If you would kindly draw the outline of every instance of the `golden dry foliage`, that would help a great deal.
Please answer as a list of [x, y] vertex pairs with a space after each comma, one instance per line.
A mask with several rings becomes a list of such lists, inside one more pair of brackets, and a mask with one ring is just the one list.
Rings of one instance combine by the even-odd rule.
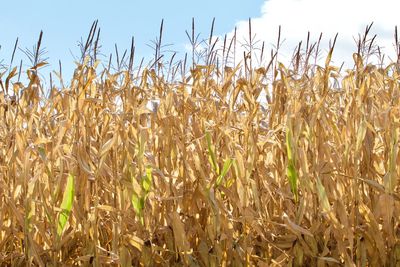
[[[106, 71], [96, 75], [96, 68], [86, 60], [76, 68], [70, 87], [51, 89], [49, 97], [40, 99], [42, 87], [36, 68], [29, 70], [29, 84], [9, 83], [16, 70], [1, 81], [0, 106], [0, 258], [1, 266], [31, 264], [41, 266], [77, 265], [172, 266], [396, 266], [400, 264], [400, 218], [399, 165], [400, 70], [396, 63], [383, 68], [374, 65], [364, 65], [360, 57], [355, 53], [356, 67], [343, 76], [340, 90], [332, 88], [332, 80], [339, 75], [339, 69], [330, 65], [329, 57], [325, 66], [299, 73], [280, 65], [274, 66], [275, 78], [269, 87], [265, 82], [266, 69], [260, 68], [239, 76], [237, 69], [198, 65], [191, 70], [190, 75], [180, 82], [168, 82], [152, 69], [145, 69], [135, 79], [126, 69], [113, 74]], [[263, 91], [267, 96], [267, 107], [263, 109], [257, 99]], [[160, 100], [155, 112], [147, 108], [148, 101]], [[15, 92], [15, 100], [4, 92]]]

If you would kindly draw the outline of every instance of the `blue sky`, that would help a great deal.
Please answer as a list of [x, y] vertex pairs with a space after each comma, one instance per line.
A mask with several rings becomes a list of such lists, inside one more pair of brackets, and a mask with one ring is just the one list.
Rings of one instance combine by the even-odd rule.
[[[215, 34], [222, 35], [232, 30], [237, 22], [261, 15], [262, 0], [245, 1], [241, 0], [209, 0], [195, 1], [173, 0], [165, 1], [161, 0], [143, 1], [126, 0], [122, 1], [96, 1], [92, 0], [78, 1], [74, 0], [64, 1], [45, 0], [39, 1], [15, 0], [2, 3], [2, 13], [0, 17], [0, 43], [2, 47], [0, 51], [0, 59], [4, 59], [3, 64], [8, 63], [11, 55], [16, 38], [19, 37], [19, 45], [20, 49], [31, 48], [37, 41], [40, 30], [43, 30], [43, 44], [46, 49], [51, 65], [44, 70], [48, 71], [58, 67], [58, 60], [62, 61], [65, 72], [70, 73], [73, 67], [73, 59], [71, 52], [76, 56], [80, 56], [77, 44], [81, 37], [85, 38], [93, 21], [98, 19], [101, 30], [101, 37], [102, 52], [107, 55], [114, 51], [115, 42], [121, 50], [128, 49], [130, 45], [131, 37], [135, 37], [137, 56], [149, 56], [153, 53], [147, 45], [158, 35], [161, 20], [164, 19], [164, 44], [170, 43], [174, 44], [173, 49], [185, 53], [185, 45], [188, 41], [185, 31], [191, 29], [191, 18], [195, 17], [196, 29], [205, 39], [209, 34], [212, 18], [216, 16]], [[19, 51], [16, 58], [22, 58], [28, 66], [28, 59]]]
[[[43, 44], [48, 52], [50, 66], [45, 68], [42, 73], [57, 69], [58, 60], [62, 60], [64, 73], [69, 76], [74, 68], [72, 54], [79, 57], [78, 40], [86, 37], [93, 21], [98, 19], [101, 30], [101, 38], [102, 52], [107, 55], [114, 51], [115, 42], [122, 51], [129, 48], [131, 37], [134, 36], [136, 41], [136, 60], [142, 56], [149, 57], [153, 54], [147, 45], [157, 37], [161, 20], [164, 19], [164, 27], [163, 44], [174, 44], [172, 49], [178, 51], [182, 57], [189, 42], [184, 30], [190, 30], [192, 17], [196, 18], [196, 31], [201, 33], [204, 38], [208, 37], [213, 16], [217, 19], [214, 34], [221, 37], [225, 34], [231, 36], [236, 25], [238, 29], [238, 36], [248, 36], [248, 17], [252, 18], [252, 32], [256, 34], [256, 38], [265, 42], [267, 51], [276, 43], [278, 27], [282, 25], [282, 38], [284, 42], [280, 50], [280, 61], [287, 62], [299, 41], [305, 42], [307, 31], [311, 31], [311, 41], [317, 41], [320, 33], [324, 32], [321, 48], [326, 51], [335, 34], [339, 34], [333, 57], [334, 64], [339, 65], [345, 61], [350, 68], [352, 64], [352, 55], [356, 50], [355, 40], [368, 24], [374, 22], [371, 32], [371, 37], [377, 33], [376, 43], [392, 60], [396, 59], [394, 44], [394, 29], [398, 20], [398, 12], [400, 5], [398, 0], [320, 0], [214, 0], [192, 1], [176, 0], [118, 1], [87, 0], [83, 1], [18, 0], [3, 2], [0, 18], [0, 60], [4, 59], [3, 64], [9, 62], [15, 40], [18, 36], [20, 49], [30, 48], [36, 43], [40, 30], [44, 31]], [[27, 68], [29, 63], [25, 55], [19, 51], [14, 66], [22, 58]], [[238, 50], [238, 57], [243, 56], [243, 51]]]

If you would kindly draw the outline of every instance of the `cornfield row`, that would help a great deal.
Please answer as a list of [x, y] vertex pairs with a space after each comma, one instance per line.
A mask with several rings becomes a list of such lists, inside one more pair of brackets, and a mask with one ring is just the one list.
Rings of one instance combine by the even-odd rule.
[[[5, 72], [1, 79], [0, 106], [0, 262], [2, 266], [36, 265], [41, 266], [75, 265], [168, 266], [188, 265], [193, 266], [398, 266], [400, 262], [400, 191], [399, 187], [400, 69], [398, 64], [383, 66], [365, 64], [360, 52], [354, 54], [355, 67], [345, 73], [329, 63], [333, 48], [323, 66], [288, 68], [276, 63], [239, 74], [241, 67], [232, 68], [213, 65], [193, 65], [189, 74], [178, 82], [168, 81], [153, 68], [144, 68], [135, 78], [128, 67], [113, 73], [106, 69], [102, 72], [87, 56], [77, 67], [69, 87], [52, 87], [47, 98], [41, 95], [44, 90], [39, 73], [40, 62], [28, 71], [29, 83], [11, 82], [18, 69]], [[265, 82], [268, 72], [274, 77], [271, 83]], [[333, 81], [339, 78], [340, 88], [333, 88]], [[149, 109], [149, 103], [154, 103], [154, 109]]]

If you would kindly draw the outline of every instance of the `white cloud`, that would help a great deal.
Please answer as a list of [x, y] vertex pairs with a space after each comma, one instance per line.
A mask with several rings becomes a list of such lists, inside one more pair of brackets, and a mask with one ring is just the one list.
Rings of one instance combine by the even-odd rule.
[[[377, 33], [377, 44], [382, 47], [385, 54], [395, 60], [394, 37], [394, 31], [395, 27], [398, 22], [398, 13], [400, 6], [399, 0], [293, 0], [269, 0], [263, 4], [261, 17], [256, 18], [252, 18], [252, 32], [256, 34], [256, 39], [265, 41], [267, 51], [271, 51], [272, 45], [276, 44], [279, 24], [282, 26], [282, 37], [285, 41], [280, 54], [280, 59], [283, 61], [292, 55], [294, 49], [301, 40], [305, 44], [308, 31], [311, 33], [311, 41], [316, 42], [321, 32], [323, 33], [321, 48], [326, 52], [329, 46], [329, 40], [333, 39], [336, 33], [339, 34], [333, 56], [335, 65], [340, 65], [344, 60], [347, 66], [353, 66], [352, 53], [356, 52], [357, 48], [354, 39], [357, 38], [359, 33], [363, 33], [367, 25], [374, 21], [371, 31], [371, 37]], [[238, 36], [248, 38], [248, 21], [241, 21], [236, 24]], [[229, 38], [233, 35], [233, 31], [228, 34]]]

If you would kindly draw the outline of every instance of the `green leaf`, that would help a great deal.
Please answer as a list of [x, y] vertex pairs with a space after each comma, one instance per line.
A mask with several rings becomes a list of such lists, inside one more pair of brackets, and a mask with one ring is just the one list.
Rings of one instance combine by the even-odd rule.
[[292, 134], [291, 129], [287, 126], [286, 133], [286, 142], [288, 161], [287, 174], [291, 190], [294, 195], [296, 203], [298, 200], [298, 177], [297, 172], [295, 166], [295, 161], [293, 153]]
[[150, 191], [152, 183], [152, 170], [151, 166], [147, 166], [146, 169], [146, 174], [142, 179], [142, 186], [146, 193], [148, 193]]
[[144, 224], [143, 212], [144, 206], [144, 197], [140, 197], [135, 193], [133, 193], [132, 196], [132, 201], [133, 207], [137, 216], [138, 216], [142, 225]]
[[287, 174], [291, 190], [294, 195], [296, 203], [298, 200], [298, 191], [297, 184], [298, 178], [296, 170], [293, 163], [291, 162], [290, 162], [287, 168]]
[[209, 158], [210, 164], [211, 162], [212, 167], [217, 174], [217, 175], [221, 174], [219, 172], [219, 167], [217, 163], [215, 152], [215, 149], [211, 142], [211, 137], [210, 132], [206, 132], [206, 137], [208, 148]]
[[286, 132], [286, 141], [287, 153], [288, 159], [289, 161], [293, 161], [293, 157], [292, 148], [293, 147], [292, 142], [292, 135], [291, 131], [288, 126]]
[[219, 175], [216, 181], [216, 185], [219, 186], [221, 183], [223, 179], [224, 178], [231, 167], [233, 162], [233, 159], [229, 159], [231, 158], [225, 160], [221, 174]]
[[142, 197], [140, 197], [135, 193], [133, 193], [132, 196], [132, 204], [134, 209], [137, 214], [141, 214], [142, 211], [144, 207], [144, 201]]
[[58, 224], [57, 235], [61, 236], [72, 209], [74, 196], [74, 176], [70, 173], [67, 179], [67, 184], [63, 195], [63, 199], [60, 207], [62, 211], [59, 215]]

